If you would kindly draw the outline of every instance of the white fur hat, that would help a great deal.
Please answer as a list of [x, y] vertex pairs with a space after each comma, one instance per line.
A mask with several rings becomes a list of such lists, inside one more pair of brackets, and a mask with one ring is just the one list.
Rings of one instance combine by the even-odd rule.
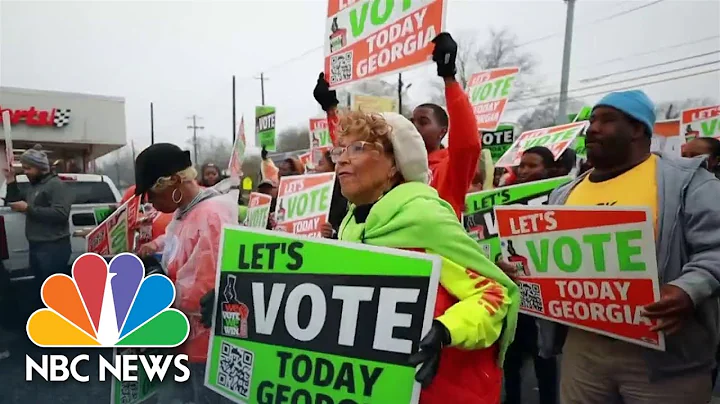
[[391, 112], [386, 112], [381, 114], [392, 129], [389, 136], [393, 146], [396, 165], [406, 181], [411, 182], [421, 182], [427, 185], [429, 178], [428, 155], [422, 137], [415, 127], [413, 123], [403, 116], [397, 113]]

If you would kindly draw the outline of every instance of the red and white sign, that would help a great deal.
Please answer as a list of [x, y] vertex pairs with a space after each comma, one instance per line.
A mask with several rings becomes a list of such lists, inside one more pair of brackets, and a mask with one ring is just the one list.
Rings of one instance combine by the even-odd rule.
[[335, 181], [335, 172], [330, 173], [312, 174], [296, 176], [286, 176], [281, 178], [279, 186], [275, 215], [276, 225], [275, 230], [321, 238], [321, 229], [323, 224], [327, 223]]
[[431, 41], [444, 29], [446, 0], [416, 0], [410, 1], [372, 0], [328, 0], [328, 8], [325, 33], [325, 76], [331, 88], [335, 88], [377, 76], [401, 71], [420, 64], [430, 62], [434, 46]]
[[[14, 158], [11, 125], [8, 121], [3, 121], [2, 125], [4, 134], [4, 149], [2, 155], [0, 155], [0, 169], [3, 169], [3, 179], [6, 180], [4, 170], [7, 169], [9, 174], [13, 174], [13, 162]], [[3, 118], [9, 121], [9, 112], [5, 111], [0, 112], [0, 118]]]
[[643, 307], [660, 299], [655, 249], [653, 216], [648, 208], [547, 206], [543, 207], [495, 206], [495, 212], [503, 255], [517, 270], [522, 295], [520, 312], [658, 350], [666, 349], [663, 333], [649, 331], [657, 322], [643, 316]]
[[571, 145], [586, 126], [587, 122], [582, 122], [572, 123], [524, 132], [517, 138], [515, 142], [501, 157], [494, 166], [499, 167], [509, 167], [518, 166], [525, 150], [537, 146], [543, 146], [549, 149], [557, 160], [567, 148]]
[[138, 218], [140, 197], [134, 196], [119, 207], [101, 223], [86, 236], [87, 252], [92, 252], [101, 255], [115, 255], [124, 252], [131, 252], [133, 247], [132, 242], [134, 238], [134, 232], [137, 226]]
[[332, 142], [329, 135], [328, 124], [326, 118], [312, 118], [309, 120], [309, 124], [310, 148], [332, 146]]
[[[29, 126], [53, 126], [59, 128], [69, 124], [71, 109], [54, 108], [46, 110], [38, 109], [33, 106], [26, 109], [20, 109], [4, 108], [0, 105], [0, 112], [3, 112], [7, 111], [10, 115], [10, 121], [13, 126], [22, 123]], [[3, 118], [1, 113], [0, 114], [0, 122]]]
[[242, 165], [245, 153], [246, 143], [244, 124], [244, 116], [242, 116], [240, 124], [230, 158], [228, 169], [231, 177], [238, 178], [243, 175], [242, 169]]
[[680, 129], [686, 140], [689, 141], [697, 137], [709, 137], [720, 138], [720, 105], [710, 106], [690, 109], [682, 111], [681, 118]]
[[473, 74], [468, 82], [468, 95], [473, 108], [479, 130], [484, 131], [495, 131], [502, 118], [503, 113], [511, 93], [515, 79], [520, 69], [517, 67], [508, 67], [488, 70]]

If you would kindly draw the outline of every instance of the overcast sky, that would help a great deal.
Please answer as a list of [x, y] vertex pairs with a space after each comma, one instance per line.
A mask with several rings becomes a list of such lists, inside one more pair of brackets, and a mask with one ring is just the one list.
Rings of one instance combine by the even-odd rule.
[[[306, 124], [308, 118], [319, 114], [311, 93], [322, 64], [323, 25], [327, 2], [323, 0], [201, 1], [186, 2], [166, 1], [81, 1], [1, 1], [0, 6], [0, 85], [17, 87], [78, 92], [125, 97], [128, 139], [134, 139], [137, 149], [149, 145], [149, 102], [154, 101], [156, 140], [183, 144], [189, 133], [187, 116], [200, 115], [205, 134], [232, 138], [231, 77], [237, 75], [237, 116], [245, 115], [249, 142], [252, 142], [254, 106], [260, 103], [260, 82], [251, 78], [263, 70], [270, 79], [266, 84], [266, 104], [276, 106], [278, 129]], [[628, 14], [598, 22], [594, 22], [649, 2], [579, 0], [576, 5], [570, 89], [592, 85], [577, 82], [582, 79], [720, 50], [720, 0], [667, 0]], [[560, 0], [510, 1], [449, 0], [447, 20], [448, 31], [473, 35], [479, 42], [487, 39], [489, 28], [508, 28], [539, 60], [537, 83], [547, 85], [544, 92], [553, 92], [559, 85], [566, 4]], [[656, 102], [691, 97], [720, 98], [720, 73], [714, 73], [642, 87]], [[430, 68], [422, 67], [408, 73], [405, 81], [413, 83], [410, 93], [412, 105], [425, 101], [431, 88], [427, 83], [437, 79]], [[602, 82], [615, 81], [720, 60], [718, 52], [709, 56], [612, 77]], [[640, 83], [720, 68], [720, 63], [675, 73], [572, 93], [582, 95]], [[646, 55], [637, 55], [661, 48], [705, 38], [704, 41]], [[587, 102], [596, 101], [601, 95], [582, 97]], [[289, 63], [284, 61], [305, 54]]]

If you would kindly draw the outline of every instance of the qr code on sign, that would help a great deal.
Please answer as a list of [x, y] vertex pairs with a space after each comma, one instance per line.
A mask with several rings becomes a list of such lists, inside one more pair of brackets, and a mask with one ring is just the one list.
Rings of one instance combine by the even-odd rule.
[[544, 306], [541, 292], [541, 288], [539, 284], [520, 281], [519, 285], [521, 294], [521, 308], [531, 311], [544, 314]]
[[330, 65], [330, 84], [336, 84], [352, 80], [353, 78], [353, 51], [342, 53], [331, 56]]
[[138, 382], [122, 382], [121, 397], [120, 404], [128, 404], [136, 402], [138, 400], [139, 396]]
[[221, 353], [217, 376], [217, 384], [237, 394], [246, 399], [249, 399], [252, 372], [253, 370], [254, 356], [253, 352], [223, 341], [221, 345]]

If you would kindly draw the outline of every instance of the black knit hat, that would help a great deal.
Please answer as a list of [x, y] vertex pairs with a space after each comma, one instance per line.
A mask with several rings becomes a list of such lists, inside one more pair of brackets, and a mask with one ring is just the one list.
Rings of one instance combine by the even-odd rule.
[[136, 185], [135, 194], [140, 195], [144, 194], [156, 183], [159, 178], [170, 176], [191, 166], [192, 162], [190, 156], [190, 152], [181, 150], [178, 146], [168, 143], [156, 143], [143, 150], [137, 157], [135, 163], [135, 175]]

